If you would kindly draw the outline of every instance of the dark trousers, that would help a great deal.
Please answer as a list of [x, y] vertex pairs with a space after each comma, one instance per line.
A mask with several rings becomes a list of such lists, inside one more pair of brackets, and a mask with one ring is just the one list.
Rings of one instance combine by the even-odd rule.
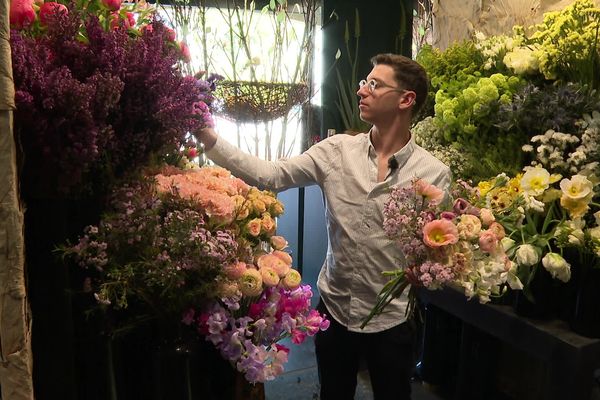
[[351, 332], [345, 327], [333, 319], [321, 300], [317, 308], [321, 313], [325, 313], [331, 322], [329, 329], [317, 333], [315, 340], [315, 346], [321, 389], [320, 400], [350, 400], [354, 398], [357, 382], [357, 375], [361, 361], [365, 361], [369, 373], [375, 400], [409, 400], [411, 391], [410, 383], [414, 367], [413, 346], [415, 331], [411, 323], [405, 323], [381, 332], [373, 333], [365, 333]]

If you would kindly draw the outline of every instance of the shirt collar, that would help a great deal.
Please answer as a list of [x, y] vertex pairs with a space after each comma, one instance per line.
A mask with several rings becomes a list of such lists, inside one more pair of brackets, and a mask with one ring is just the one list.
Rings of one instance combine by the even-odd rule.
[[[392, 155], [388, 160], [388, 164], [389, 163], [393, 162], [389, 160], [395, 159], [397, 163], [397, 169], [402, 168], [403, 166], [408, 160], [413, 153], [415, 148], [414, 135], [413, 137], [411, 132], [411, 137], [405, 146], [397, 152]], [[372, 130], [370, 130], [367, 135], [368, 141], [368, 150], [369, 154], [372, 151], [374, 155], [374, 147], [372, 141], [371, 134], [372, 136]]]

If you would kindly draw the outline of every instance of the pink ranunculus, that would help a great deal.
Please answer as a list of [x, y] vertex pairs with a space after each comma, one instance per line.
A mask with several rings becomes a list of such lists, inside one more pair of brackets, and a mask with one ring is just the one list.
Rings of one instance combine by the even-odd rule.
[[66, 6], [62, 4], [54, 2], [46, 2], [41, 5], [39, 11], [40, 24], [45, 26], [51, 20], [57, 16], [63, 13], [68, 15], [68, 10]]
[[280, 278], [277, 273], [273, 268], [269, 267], [263, 267], [258, 270], [261, 274], [262, 280], [264, 285], [268, 287], [273, 287], [277, 285], [280, 281]]
[[293, 269], [290, 269], [288, 273], [285, 276], [282, 281], [283, 286], [287, 289], [289, 290], [293, 290], [300, 286], [301, 280], [301, 276], [299, 272]]
[[498, 248], [499, 241], [498, 238], [494, 232], [488, 229], [481, 232], [479, 238], [479, 245], [481, 250], [488, 253], [494, 253]]
[[33, 4], [32, 0], [12, 0], [10, 4], [10, 11], [9, 16], [10, 26], [18, 30], [23, 29], [27, 27], [33, 23], [36, 17], [36, 14], [33, 8]]
[[502, 240], [506, 235], [505, 229], [504, 228], [501, 224], [497, 222], [492, 222], [494, 223], [491, 223], [488, 229], [493, 232], [494, 232], [498, 240]]
[[286, 263], [286, 264], [291, 266], [292, 262], [292, 258], [290, 254], [286, 252], [278, 250], [276, 250], [272, 252], [272, 254]]
[[273, 269], [278, 275], [281, 279], [287, 275], [291, 268], [290, 264], [287, 263], [275, 255], [273, 254], [266, 254], [257, 259], [257, 264], [259, 268], [269, 267]]
[[423, 228], [423, 241], [428, 246], [434, 248], [456, 243], [458, 240], [458, 229], [451, 221], [444, 219], [439, 220], [435, 220], [427, 223]]
[[283, 236], [279, 236], [275, 235], [270, 238], [270, 243], [273, 249], [277, 250], [281, 250], [285, 249], [288, 245], [287, 241]]
[[480, 217], [483, 224], [483, 225], [487, 227], [495, 221], [495, 217], [493, 213], [490, 209], [486, 208], [482, 208], [481, 210], [480, 208]]
[[440, 204], [444, 197], [444, 191], [440, 189], [433, 185], [432, 185], [421, 179], [418, 179], [415, 183], [415, 190], [417, 194], [422, 196], [426, 199], [429, 204], [434, 205]]
[[116, 11], [120, 9], [121, 7], [122, 0], [101, 0], [102, 4], [108, 9], [112, 11]]
[[239, 279], [247, 268], [247, 265], [243, 262], [240, 261], [233, 263], [223, 266], [223, 270], [228, 278], [234, 280]]

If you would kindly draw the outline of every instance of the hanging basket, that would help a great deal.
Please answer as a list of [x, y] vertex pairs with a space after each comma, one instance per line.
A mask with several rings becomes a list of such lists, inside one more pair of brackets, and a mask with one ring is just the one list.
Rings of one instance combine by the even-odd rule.
[[304, 102], [308, 96], [308, 87], [301, 83], [281, 83], [238, 81], [221, 81], [217, 87], [215, 93], [216, 97], [222, 101], [221, 106], [216, 108], [215, 113], [226, 118], [239, 122], [257, 122], [274, 120], [287, 114], [291, 108]]

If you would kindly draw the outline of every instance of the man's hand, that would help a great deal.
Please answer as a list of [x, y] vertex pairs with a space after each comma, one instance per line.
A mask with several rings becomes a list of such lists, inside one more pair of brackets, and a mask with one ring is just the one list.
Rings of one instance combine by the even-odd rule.
[[219, 135], [216, 132], [213, 128], [203, 128], [197, 132], [196, 137], [203, 143], [205, 151], [209, 151], [215, 144]]

